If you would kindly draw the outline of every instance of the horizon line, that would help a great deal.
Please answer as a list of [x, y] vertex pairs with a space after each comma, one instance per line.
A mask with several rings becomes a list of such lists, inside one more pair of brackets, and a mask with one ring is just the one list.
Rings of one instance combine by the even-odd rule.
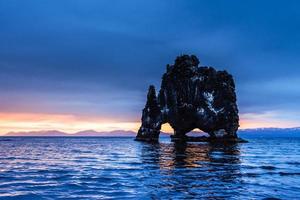
[[[4, 133], [0, 133], [0, 136], [5, 136], [9, 134], [17, 134], [21, 133], [25, 134], [30, 133], [41, 133], [54, 132], [58, 132], [62, 134], [73, 135], [74, 135], [78, 134], [82, 132], [86, 132], [88, 135], [88, 132], [95, 132], [95, 134], [102, 134], [106, 133], [107, 134], [115, 132], [131, 132], [136, 134], [138, 132], [134, 130], [128, 130], [118, 129], [103, 131], [99, 131], [92, 129], [87, 129], [74, 132], [73, 133], [66, 131], [55, 129], [42, 129], [40, 130], [35, 130], [17, 131], [9, 131]], [[239, 131], [251, 130], [264, 129], [300, 129], [300, 126], [297, 126], [293, 127], [265, 127], [247, 128], [243, 128], [237, 130]], [[189, 132], [195, 132], [206, 133], [197, 128]], [[172, 135], [173, 133], [174, 132], [164, 131], [160, 131], [161, 133], [168, 134]]]

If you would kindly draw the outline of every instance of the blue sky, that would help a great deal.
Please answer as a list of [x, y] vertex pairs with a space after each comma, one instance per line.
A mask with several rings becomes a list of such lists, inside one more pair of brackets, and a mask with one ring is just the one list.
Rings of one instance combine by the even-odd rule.
[[[225, 69], [232, 73], [236, 81], [239, 108], [242, 120], [255, 126], [295, 126], [300, 125], [300, 69], [299, 65], [300, 41], [300, 1], [258, 1], [218, 0], [214, 1], [184, 0], [154, 0], [150, 1], [124, 0], [48, 0], [43, 1], [35, 0], [0, 0], [0, 111], [4, 116], [8, 113], [12, 114], [61, 115], [75, 116], [77, 118], [99, 118], [121, 123], [138, 122], [140, 118], [140, 112], [144, 105], [147, 86], [153, 83], [159, 88], [161, 77], [165, 70], [165, 65], [173, 62], [176, 56], [182, 54], [194, 54], [198, 56], [202, 65], [209, 65], [221, 70]], [[2, 126], [2, 130], [8, 130], [8, 126]]]

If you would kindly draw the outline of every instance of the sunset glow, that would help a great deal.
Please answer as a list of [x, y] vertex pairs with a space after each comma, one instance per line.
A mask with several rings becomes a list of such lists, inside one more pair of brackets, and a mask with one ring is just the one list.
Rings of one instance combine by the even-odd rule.
[[0, 134], [4, 134], [11, 131], [28, 131], [51, 130], [57, 130], [72, 133], [83, 130], [92, 130], [103, 131], [120, 130], [118, 129], [127, 130], [132, 130], [136, 131], [138, 127], [138, 122], [123, 122], [115, 121], [111, 119], [107, 119], [90, 117], [78, 117], [71, 115], [63, 115], [41, 114], [36, 114], [28, 113], [30, 114], [18, 113], [0, 113]]
[[[2, 135], [8, 132], [28, 131], [51, 130], [56, 130], [63, 131], [69, 133], [73, 133], [84, 130], [108, 131], [117, 130], [128, 130], [137, 131], [140, 125], [140, 121], [119, 121], [111, 119], [107, 119], [99, 117], [84, 117], [71, 115], [55, 114], [46, 114], [24, 113], [0, 113], [0, 134]], [[298, 125], [297, 122], [291, 121], [285, 121], [281, 119], [275, 119], [276, 115], [269, 114], [247, 114], [241, 115], [240, 127], [241, 129], [250, 128], [275, 127], [295, 127]], [[173, 132], [173, 131], [169, 124], [162, 124], [162, 132]]]

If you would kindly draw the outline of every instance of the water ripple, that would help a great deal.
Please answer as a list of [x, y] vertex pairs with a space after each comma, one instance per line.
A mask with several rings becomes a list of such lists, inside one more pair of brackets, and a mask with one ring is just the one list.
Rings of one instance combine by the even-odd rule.
[[135, 142], [130, 138], [5, 138], [0, 141], [0, 199], [123, 199], [190, 199], [194, 198], [211, 199], [265, 199], [263, 198], [296, 199], [300, 196], [300, 166], [299, 162], [300, 154], [300, 140], [252, 139], [250, 143], [230, 146], [211, 145], [204, 143], [194, 143], [184, 144], [172, 143], [165, 139], [157, 144], [151, 144]]

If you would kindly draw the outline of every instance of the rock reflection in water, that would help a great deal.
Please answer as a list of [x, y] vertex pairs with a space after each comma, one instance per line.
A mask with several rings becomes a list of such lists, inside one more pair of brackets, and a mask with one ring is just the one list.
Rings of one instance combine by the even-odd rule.
[[215, 197], [219, 195], [223, 197], [235, 197], [239, 195], [238, 191], [242, 189], [238, 186], [241, 181], [240, 162], [240, 151], [238, 145], [225, 146], [221, 145], [214, 145], [206, 143], [158, 143], [154, 144], [145, 144], [142, 150], [142, 156], [144, 161], [147, 165], [155, 168], [159, 168], [161, 175], [161, 179], [155, 187], [160, 187], [162, 197], [166, 191], [168, 194], [186, 195], [191, 198], [199, 195], [199, 190], [203, 190], [203, 197]]
[[203, 143], [194, 143], [178, 142], [173, 143], [162, 143], [144, 144], [142, 151], [142, 157], [149, 161], [148, 159], [151, 158], [153, 162], [157, 162], [160, 168], [167, 169], [185, 167], [183, 168], [198, 167], [207, 167], [207, 165], [237, 164], [241, 162], [239, 158], [240, 153], [238, 145], [233, 145], [227, 146], [215, 144]]

